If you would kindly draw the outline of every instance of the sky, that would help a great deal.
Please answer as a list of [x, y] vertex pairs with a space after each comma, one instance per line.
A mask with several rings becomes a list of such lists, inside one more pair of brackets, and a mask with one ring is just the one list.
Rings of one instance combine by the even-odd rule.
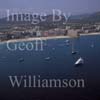
[[59, 9], [65, 12], [76, 13], [89, 13], [93, 12], [100, 11], [100, 0], [0, 0], [0, 9], [33, 9], [33, 10], [38, 12], [49, 11], [53, 9]]

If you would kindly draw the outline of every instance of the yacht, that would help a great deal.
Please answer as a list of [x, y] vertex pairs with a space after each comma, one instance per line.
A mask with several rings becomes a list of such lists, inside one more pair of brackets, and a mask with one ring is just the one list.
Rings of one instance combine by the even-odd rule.
[[72, 51], [72, 53], [73, 55], [77, 53], [77, 51]]
[[74, 44], [73, 42], [72, 44], [72, 53], [73, 55], [77, 53], [77, 51], [75, 51]]
[[45, 60], [50, 60], [51, 58], [50, 57], [46, 57]]
[[71, 42], [69, 40], [65, 40], [66, 44], [67, 43]]
[[94, 48], [94, 44], [91, 44], [91, 48]]
[[75, 63], [75, 65], [83, 65], [84, 63], [84, 61], [82, 57], [80, 57]]

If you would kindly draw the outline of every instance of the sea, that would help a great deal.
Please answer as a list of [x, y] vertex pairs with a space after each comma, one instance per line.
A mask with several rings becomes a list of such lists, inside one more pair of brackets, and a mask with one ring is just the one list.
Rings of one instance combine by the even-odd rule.
[[[40, 50], [36, 51], [35, 49], [30, 51], [28, 50], [16, 50], [12, 51], [7, 48], [7, 43], [0, 43], [0, 96], [1, 100], [100, 100], [100, 35], [89, 35], [85, 36], [81, 36], [78, 38], [74, 38], [54, 39], [44, 40], [44, 43], [43, 50]], [[8, 76], [21, 76], [24, 75], [39, 75], [43, 78], [56, 78], [63, 79], [61, 78], [74, 79], [84, 79], [85, 81], [85, 87], [83, 88], [20, 88], [14, 87], [16, 88], [11, 87], [11, 84], [9, 80]], [[81, 56], [84, 60], [84, 64], [79, 66], [74, 65], [75, 63]], [[78, 52], [76, 54], [72, 54], [72, 40], [74, 44], [74, 50]], [[14, 46], [14, 44], [17, 44], [21, 42], [15, 42], [10, 44], [10, 45]], [[65, 40], [69, 41], [69, 44], [65, 42], [67, 41]], [[24, 42], [28, 44], [29, 41]], [[36, 41], [30, 41], [34, 43]], [[22, 61], [19, 60], [22, 59]]]

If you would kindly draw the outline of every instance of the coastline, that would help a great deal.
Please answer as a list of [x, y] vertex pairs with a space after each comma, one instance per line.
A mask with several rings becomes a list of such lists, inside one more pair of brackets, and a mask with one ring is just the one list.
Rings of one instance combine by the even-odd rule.
[[[44, 40], [57, 39], [66, 39], [64, 38], [68, 39], [66, 38], [72, 38], [69, 36], [52, 36], [48, 37], [35, 37], [22, 39], [16, 39], [4, 41], [0, 41], [0, 44], [10, 42], [14, 43], [12, 42], [24, 42], [29, 41], [40, 40]], [[88, 34], [80, 34], [80, 36], [84, 36], [95, 35], [100, 35], [100, 33], [90, 33]]]

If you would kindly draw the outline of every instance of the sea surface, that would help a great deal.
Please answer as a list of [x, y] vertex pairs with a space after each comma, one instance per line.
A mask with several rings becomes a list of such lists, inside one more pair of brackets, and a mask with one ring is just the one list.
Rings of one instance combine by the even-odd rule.
[[[70, 38], [62, 39], [53, 39], [44, 41], [43, 51], [39, 50], [37, 51], [34, 49], [31, 51], [26, 50], [22, 51], [18, 50], [12, 51], [8, 50], [7, 45], [6, 43], [1, 43], [0, 46], [0, 96], [1, 100], [100, 100], [100, 35], [93, 35], [89, 36], [82, 36], [79, 38], [74, 39]], [[84, 89], [74, 89], [70, 88], [66, 89], [60, 88], [45, 89], [39, 88], [41, 89], [27, 88], [28, 89], [20, 88], [21, 89], [16, 88], [12, 88], [8, 76], [13, 76], [15, 75], [19, 76], [24, 75], [40, 75], [44, 78], [65, 78], [76, 79], [80, 78], [84, 79], [86, 84]], [[74, 65], [75, 63], [81, 56], [84, 60], [84, 65], [76, 67]], [[71, 44], [73, 40], [75, 52], [76, 50], [78, 54], [72, 55], [72, 46]], [[66, 42], [66, 40], [69, 40], [69, 46]], [[16, 43], [12, 43], [9, 45], [13, 45]], [[49, 57], [49, 60], [45, 59]], [[20, 59], [24, 59], [21, 62]], [[33, 43], [36, 41], [32, 41]], [[17, 44], [20, 43], [19, 41]], [[29, 42], [24, 42], [27, 43]]]

